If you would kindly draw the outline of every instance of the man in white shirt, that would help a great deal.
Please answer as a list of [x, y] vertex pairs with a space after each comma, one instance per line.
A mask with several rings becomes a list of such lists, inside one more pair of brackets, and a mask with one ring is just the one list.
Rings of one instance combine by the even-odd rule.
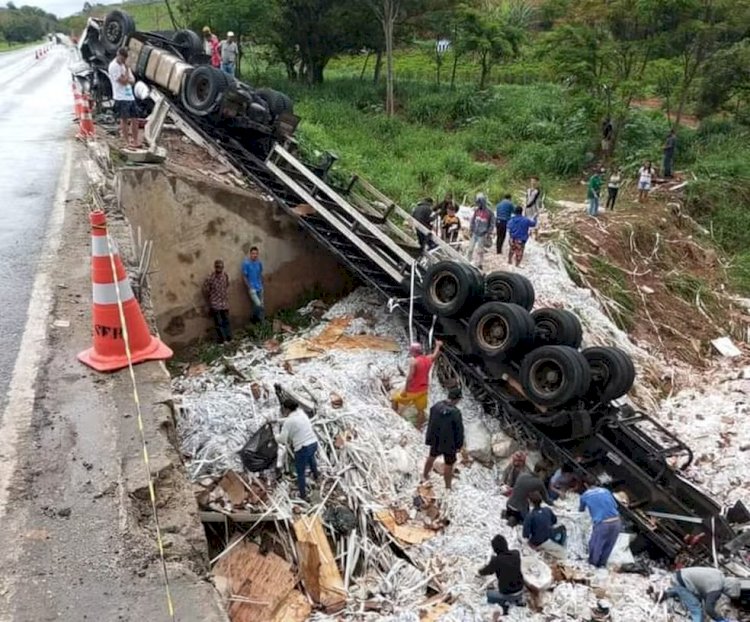
[[287, 397], [282, 400], [282, 415], [286, 417], [280, 433], [276, 437], [277, 442], [287, 446], [291, 445], [294, 452], [298, 486], [301, 499], [306, 500], [306, 473], [308, 466], [312, 472], [314, 478], [317, 482], [319, 475], [315, 456], [318, 448], [318, 443], [309, 418], [296, 401]]
[[108, 73], [112, 84], [115, 113], [120, 120], [120, 135], [129, 147], [139, 147], [138, 134], [139, 134], [136, 103], [133, 88], [135, 81], [134, 74], [127, 65], [128, 48], [120, 48], [117, 53], [116, 58], [109, 64]]

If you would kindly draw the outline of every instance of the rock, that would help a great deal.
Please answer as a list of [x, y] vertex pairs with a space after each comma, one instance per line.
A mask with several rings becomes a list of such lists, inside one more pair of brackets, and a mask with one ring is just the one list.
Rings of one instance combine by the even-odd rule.
[[464, 446], [469, 457], [483, 464], [487, 465], [493, 463], [492, 438], [487, 428], [480, 419], [475, 419], [464, 422], [464, 431], [465, 441]]
[[62, 508], [58, 510], [57, 511], [57, 515], [60, 517], [64, 518], [68, 518], [71, 516], [72, 510], [70, 507], [65, 507], [67, 508]]

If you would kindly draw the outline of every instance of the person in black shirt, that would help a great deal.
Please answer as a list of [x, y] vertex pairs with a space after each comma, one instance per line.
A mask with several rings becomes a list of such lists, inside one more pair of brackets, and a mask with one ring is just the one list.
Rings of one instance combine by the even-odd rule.
[[453, 467], [457, 459], [457, 455], [464, 443], [464, 432], [461, 411], [456, 407], [462, 396], [461, 387], [453, 387], [448, 393], [448, 399], [433, 406], [430, 410], [425, 443], [431, 448], [424, 466], [422, 482], [428, 481], [435, 461], [438, 456], [442, 455], [445, 463], [444, 476], [446, 490], [451, 490], [453, 475]]
[[521, 558], [518, 550], [509, 550], [506, 539], [501, 535], [496, 535], [491, 542], [494, 553], [488, 564], [479, 570], [479, 575], [484, 576], [495, 574], [497, 578], [497, 590], [487, 590], [487, 599], [489, 604], [500, 604], [503, 608], [504, 615], [508, 613], [510, 604], [520, 604], [524, 583], [521, 567]]
[[[414, 209], [411, 216], [418, 222], [429, 230], [431, 230], [435, 213], [433, 206], [433, 200], [430, 198], [425, 198], [420, 201]], [[417, 229], [417, 237], [420, 245], [420, 249], [424, 252], [425, 248], [430, 248], [434, 246], [434, 242], [432, 242], [430, 233], [424, 233]]]

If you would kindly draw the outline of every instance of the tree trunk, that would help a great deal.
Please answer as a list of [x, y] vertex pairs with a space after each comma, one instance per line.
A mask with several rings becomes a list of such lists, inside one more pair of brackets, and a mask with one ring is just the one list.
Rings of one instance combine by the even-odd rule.
[[487, 57], [484, 53], [481, 58], [481, 73], [480, 77], [479, 90], [484, 90], [485, 88], [488, 71]]
[[380, 79], [382, 68], [383, 50], [377, 50], [376, 57], [375, 65], [373, 75], [373, 84], [377, 85]]
[[454, 29], [454, 34], [452, 43], [453, 59], [451, 75], [451, 80], [450, 87], [453, 91], [455, 87], [455, 81], [457, 69], [457, 65], [459, 56], [457, 40], [458, 40], [458, 29], [456, 26]]
[[394, 86], [393, 63], [393, 39], [394, 19], [394, 15], [386, 15], [384, 22], [384, 30], [386, 49], [386, 80], [387, 84], [386, 93], [386, 114], [391, 117], [395, 115]]
[[360, 75], [360, 81], [364, 80], [364, 75], [367, 68], [368, 62], [371, 55], [371, 50], [368, 50]]
[[324, 69], [328, 60], [316, 58], [311, 61], [309, 68], [308, 80], [310, 84], [317, 85], [322, 84], [324, 80]]

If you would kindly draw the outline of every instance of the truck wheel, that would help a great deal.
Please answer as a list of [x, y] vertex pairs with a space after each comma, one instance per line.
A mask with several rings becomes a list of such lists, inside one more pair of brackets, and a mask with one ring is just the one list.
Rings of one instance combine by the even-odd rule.
[[620, 349], [612, 347], [593, 347], [585, 349], [582, 353], [588, 363], [591, 374], [591, 383], [589, 394], [592, 398], [600, 402], [605, 403], [623, 396], [631, 389], [635, 379], [635, 368], [629, 355]]
[[591, 379], [588, 363], [581, 353], [572, 347], [555, 345], [537, 348], [525, 356], [521, 365], [520, 380], [527, 397], [533, 402], [541, 406], [558, 407], [585, 396], [589, 388]]
[[261, 88], [262, 89], [257, 89], [256, 94], [264, 100], [267, 104], [272, 116], [277, 117], [284, 113], [293, 113], [293, 104], [291, 99], [285, 94], [279, 91], [273, 89]]
[[531, 314], [535, 324], [535, 337], [538, 344], [569, 346], [575, 348], [580, 347], [582, 339], [582, 329], [579, 319], [572, 313], [566, 310], [550, 308], [534, 310]]
[[102, 42], [105, 49], [109, 54], [115, 54], [119, 48], [124, 47], [128, 38], [135, 30], [135, 26], [134, 19], [124, 11], [114, 10], [106, 15], [103, 29]]
[[532, 339], [534, 326], [533, 322], [527, 310], [520, 306], [512, 303], [487, 302], [475, 310], [469, 321], [469, 337], [473, 350], [488, 360], [502, 360], [507, 358], [510, 354], [526, 344]]
[[503, 302], [516, 304], [521, 306], [528, 310], [532, 309], [535, 299], [535, 292], [532, 284], [527, 278], [519, 274], [498, 271], [488, 274], [485, 280], [485, 300], [490, 301]]
[[218, 69], [203, 65], [192, 70], [185, 81], [183, 88], [183, 100], [187, 106], [197, 113], [205, 115], [211, 112], [221, 94], [229, 87], [228, 76]]
[[204, 54], [203, 42], [197, 34], [191, 30], [185, 29], [176, 31], [172, 38], [173, 43], [178, 47], [181, 54], [186, 62], [193, 63], [196, 57]]
[[483, 287], [482, 274], [476, 269], [465, 264], [449, 261], [442, 261], [435, 264], [428, 269], [423, 280], [422, 303], [425, 309], [434, 315], [446, 317], [457, 317], [466, 311], [469, 306], [480, 300]]

